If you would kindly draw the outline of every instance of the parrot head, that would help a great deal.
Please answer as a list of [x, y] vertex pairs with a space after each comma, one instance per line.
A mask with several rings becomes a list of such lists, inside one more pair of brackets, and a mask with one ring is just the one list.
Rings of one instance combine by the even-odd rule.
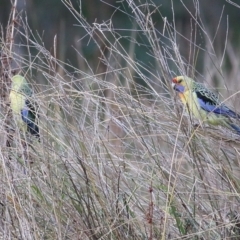
[[183, 93], [191, 89], [193, 85], [194, 81], [190, 78], [185, 76], [178, 76], [172, 79], [172, 86], [174, 90], [180, 93]]
[[13, 76], [11, 80], [12, 80], [12, 84], [11, 87], [13, 91], [18, 92], [25, 93], [27, 95], [31, 95], [31, 93], [30, 89], [26, 80], [23, 76], [19, 75], [14, 75], [16, 76]]
[[26, 83], [26, 82], [25, 78], [19, 75], [14, 75], [16, 76], [12, 77], [12, 89], [17, 92], [19, 91], [21, 87], [23, 87]]

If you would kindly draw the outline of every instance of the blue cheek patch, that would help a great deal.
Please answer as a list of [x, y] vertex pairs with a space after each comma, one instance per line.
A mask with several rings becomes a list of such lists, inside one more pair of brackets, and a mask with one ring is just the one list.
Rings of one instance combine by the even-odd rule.
[[181, 93], [184, 93], [185, 89], [185, 87], [181, 85], [175, 85], [174, 90]]

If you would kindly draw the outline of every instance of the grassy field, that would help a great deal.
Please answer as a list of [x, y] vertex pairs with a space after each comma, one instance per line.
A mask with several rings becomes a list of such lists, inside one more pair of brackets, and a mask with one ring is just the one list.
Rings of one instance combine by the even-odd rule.
[[[26, 20], [22, 19], [19, 27], [13, 24], [9, 24], [8, 33], [13, 39], [15, 33], [22, 37], [22, 44], [2, 40], [2, 56], [11, 56], [17, 72], [25, 76], [32, 85], [35, 93], [33, 98], [39, 105], [39, 123], [41, 138], [40, 143], [30, 136], [24, 136], [11, 121], [11, 116], [7, 115], [7, 97], [2, 104], [1, 120], [0, 193], [0, 239], [7, 239], [188, 239], [240, 239], [239, 197], [240, 187], [240, 137], [230, 130], [219, 127], [213, 127], [202, 123], [196, 127], [197, 120], [188, 115], [171, 87], [171, 79], [177, 75], [188, 75], [202, 81], [211, 88], [216, 87], [215, 80], [219, 79], [217, 87], [227, 105], [240, 112], [238, 92], [239, 88], [239, 56], [230, 43], [225, 39], [225, 49], [215, 49], [212, 34], [208, 33], [199, 19], [193, 17], [192, 36], [187, 42], [188, 59], [183, 58], [179, 48], [182, 39], [175, 23], [163, 17], [164, 26], [161, 31], [155, 29], [148, 8], [136, 6], [133, 1], [127, 0], [132, 13], [131, 18], [136, 28], [132, 30], [128, 51], [121, 44], [119, 34], [110, 23], [88, 24], [78, 11], [72, 8], [69, 1], [63, 1], [80, 26], [85, 29], [101, 50], [103, 42], [108, 54], [102, 51], [99, 68], [105, 69], [96, 74], [82, 55], [81, 47], [75, 51], [79, 61], [79, 67], [75, 67], [68, 62], [63, 62], [57, 59], [56, 44], [50, 53], [28, 27]], [[144, 48], [153, 61], [144, 63], [135, 58], [135, 48], [138, 43], [138, 33], [145, 36]], [[196, 45], [196, 36], [200, 30], [205, 40], [205, 46]], [[202, 60], [202, 75], [195, 68], [200, 55]], [[5, 70], [11, 76], [8, 63], [2, 61], [2, 74]], [[232, 63], [231, 71], [226, 69], [227, 61]], [[16, 47], [22, 49], [21, 53], [15, 51]], [[6, 138], [10, 144], [6, 145]], [[90, 34], [95, 33], [95, 38]]]

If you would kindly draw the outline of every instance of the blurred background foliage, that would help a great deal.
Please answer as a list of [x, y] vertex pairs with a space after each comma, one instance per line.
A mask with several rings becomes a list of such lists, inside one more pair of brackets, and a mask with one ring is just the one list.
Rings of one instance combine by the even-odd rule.
[[[239, 43], [239, 29], [238, 25], [239, 9], [228, 1], [224, 0], [203, 0], [199, 1], [191, 0], [186, 0], [182, 1], [176, 0], [153, 0], [151, 4], [145, 5], [146, 1], [138, 0], [134, 0], [135, 4], [141, 7], [141, 11], [149, 12], [158, 31], [159, 35], [159, 42], [166, 45], [169, 40], [164, 34], [164, 19], [173, 26], [175, 25], [178, 32], [177, 38], [178, 46], [185, 62], [194, 66], [199, 73], [204, 74], [205, 48], [219, 56], [223, 53], [226, 40], [238, 49]], [[27, 16], [27, 20], [33, 35], [40, 38], [47, 50], [53, 53], [54, 37], [57, 36], [57, 58], [78, 68], [87, 68], [94, 74], [105, 72], [106, 68], [102, 66], [101, 55], [101, 49], [107, 56], [108, 52], [104, 50], [108, 43], [104, 40], [98, 39], [99, 47], [93, 39], [96, 38], [94, 31], [89, 29], [93, 33], [87, 33], [85, 27], [81, 27], [78, 21], [64, 4], [65, 1], [55, 0], [44, 0], [40, 1], [28, 0], [19, 0], [17, 8], [19, 13], [23, 18]], [[136, 43], [134, 47], [134, 58], [142, 63], [142, 65], [147, 67], [143, 72], [148, 76], [146, 69], [151, 71], [156, 68], [151, 55], [148, 51], [148, 43], [145, 38], [143, 33], [139, 30], [128, 5], [125, 1], [108, 0], [104, 1], [96, 0], [91, 0], [77, 1], [72, 1], [73, 7], [81, 13], [91, 28], [94, 24], [107, 24], [114, 29], [115, 35], [119, 34], [119, 40], [122, 46], [129, 52], [131, 42], [135, 37]], [[4, 29], [7, 25], [9, 13], [11, 9], [11, 3], [7, 0], [2, 0], [0, 4], [0, 20]], [[199, 47], [195, 56], [190, 56], [190, 46], [192, 42]], [[79, 56], [78, 51], [89, 65], [87, 66], [80, 66], [84, 63], [79, 60]], [[226, 72], [231, 68], [231, 62], [226, 57]], [[174, 68], [174, 64], [169, 63], [174, 73], [178, 74]], [[114, 41], [115, 37], [113, 37], [109, 34], [109, 41]], [[213, 46], [207, 46], [207, 37]], [[22, 41], [19, 39], [14, 43], [18, 44]], [[197, 18], [199, 25], [192, 19]]]

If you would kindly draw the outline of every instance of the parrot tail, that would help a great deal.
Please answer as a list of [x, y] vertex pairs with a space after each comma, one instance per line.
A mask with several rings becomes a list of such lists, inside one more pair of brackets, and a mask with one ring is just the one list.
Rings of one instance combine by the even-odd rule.
[[231, 128], [232, 128], [236, 131], [239, 136], [240, 134], [240, 127], [231, 123], [232, 124], [229, 124]]

